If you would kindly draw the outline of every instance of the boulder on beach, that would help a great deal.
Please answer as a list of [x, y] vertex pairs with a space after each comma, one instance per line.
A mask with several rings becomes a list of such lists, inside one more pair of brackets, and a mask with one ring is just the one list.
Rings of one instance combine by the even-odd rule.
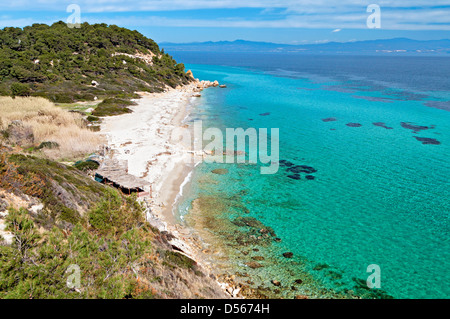
[[211, 171], [212, 173], [220, 175], [224, 175], [228, 173], [228, 170], [226, 169], [221, 168], [219, 169], [215, 169]]
[[219, 85], [220, 88], [227, 88], [227, 86], [223, 84], [224, 85]]

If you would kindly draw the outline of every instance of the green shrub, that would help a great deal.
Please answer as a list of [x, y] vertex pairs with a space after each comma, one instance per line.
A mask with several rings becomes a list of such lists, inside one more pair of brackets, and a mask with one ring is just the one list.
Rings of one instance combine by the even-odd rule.
[[[71, 232], [64, 232], [58, 228], [53, 228], [40, 234], [37, 229], [29, 213], [22, 209], [20, 211], [10, 210], [6, 221], [7, 229], [11, 231], [16, 239], [11, 246], [0, 246], [0, 298], [42, 299], [47, 298], [55, 299], [80, 298], [115, 298], [120, 299], [127, 298], [152, 297], [151, 290], [139, 290], [139, 283], [132, 269], [136, 263], [151, 251], [151, 243], [148, 239], [148, 229], [131, 230], [116, 239], [108, 235], [101, 237], [91, 233], [79, 224], [74, 227]], [[67, 283], [73, 273], [69, 266], [77, 265], [80, 272], [80, 287], [69, 287]]]
[[133, 112], [127, 107], [136, 104], [133, 102], [128, 100], [117, 98], [107, 98], [99, 104], [96, 108], [92, 113], [92, 115], [99, 117], [118, 115]]
[[68, 93], [58, 93], [56, 94], [52, 94], [48, 95], [49, 99], [53, 102], [58, 103], [71, 103], [75, 102], [74, 97], [72, 96]]
[[86, 160], [88, 161], [79, 161], [74, 164], [74, 167], [80, 170], [85, 172], [94, 170], [98, 169], [99, 165], [97, 162], [90, 160]]
[[87, 210], [95, 203], [104, 196], [105, 186], [93, 180], [75, 168], [58, 163], [50, 160], [18, 154], [12, 154], [12, 155], [0, 157], [0, 188], [12, 192], [19, 194], [24, 194], [35, 197], [41, 200], [44, 205], [46, 210], [55, 223], [64, 222], [68, 222], [74, 224], [79, 221], [81, 216], [78, 210], [84, 209]]
[[[5, 28], [0, 31], [0, 94], [19, 96], [44, 92], [48, 94], [48, 98], [57, 103], [71, 103], [77, 101], [93, 101], [95, 97], [101, 95], [109, 97], [116, 95], [125, 99], [136, 98], [133, 92], [141, 87], [147, 91], [158, 92], [168, 85], [172, 87], [192, 81], [184, 74], [184, 64], [179, 64], [169, 55], [161, 52], [156, 43], [138, 32], [104, 24], [93, 24], [83, 23], [79, 29], [69, 29], [65, 23], [60, 21], [50, 26], [36, 24], [23, 28]], [[153, 66], [140, 60], [122, 56], [111, 57], [116, 53], [134, 54], [138, 52], [148, 54], [150, 50], [155, 54]], [[18, 86], [11, 93], [10, 83], [20, 84], [31, 83], [30, 90]], [[100, 84], [94, 87], [91, 83], [94, 79]], [[122, 64], [122, 59], [128, 63]], [[39, 59], [39, 63], [32, 62]]]
[[124, 197], [116, 190], [107, 188], [105, 191], [105, 197], [97, 205], [97, 206], [88, 213], [88, 221], [92, 228], [99, 234], [114, 234], [115, 236], [119, 236], [129, 230], [140, 225], [144, 222], [143, 209], [141, 205], [132, 197]]
[[46, 148], [51, 149], [58, 148], [59, 146], [59, 144], [55, 142], [49, 141], [45, 141], [47, 142], [43, 142], [36, 148], [40, 150], [41, 149]]
[[20, 83], [13, 83], [10, 88], [12, 97], [21, 96], [29, 96], [31, 92], [31, 91], [30, 87], [26, 84]]
[[96, 122], [100, 120], [100, 118], [92, 115], [89, 115], [86, 119], [87, 121], [92, 122]]
[[74, 98], [79, 101], [94, 101], [95, 99], [95, 95], [92, 93], [80, 93], [75, 95]]

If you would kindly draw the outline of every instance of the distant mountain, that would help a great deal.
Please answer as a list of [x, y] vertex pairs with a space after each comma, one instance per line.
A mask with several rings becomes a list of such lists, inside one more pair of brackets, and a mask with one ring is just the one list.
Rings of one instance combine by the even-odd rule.
[[241, 40], [231, 41], [184, 43], [159, 43], [167, 52], [181, 51], [197, 51], [220, 52], [269, 52], [292, 53], [327, 54], [420, 54], [445, 55], [450, 54], [450, 39], [422, 41], [403, 38], [347, 42], [332, 42], [317, 44], [294, 45], [265, 42], [257, 42]]

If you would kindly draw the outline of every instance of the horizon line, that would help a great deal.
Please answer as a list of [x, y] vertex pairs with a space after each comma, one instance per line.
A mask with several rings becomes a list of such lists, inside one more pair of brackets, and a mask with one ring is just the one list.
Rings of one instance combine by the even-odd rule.
[[181, 42], [169, 42], [163, 41], [158, 43], [163, 44], [178, 44], [176, 45], [185, 44], [198, 44], [211, 43], [215, 44], [222, 43], [232, 43], [241, 41], [244, 42], [259, 43], [270, 44], [274, 44], [294, 46], [311, 45], [317, 45], [334, 43], [345, 44], [349, 43], [366, 42], [384, 41], [395, 40], [407, 40], [419, 42], [443, 41], [450, 41], [450, 38], [444, 38], [436, 40], [418, 40], [410, 38], [402, 37], [395, 37], [393, 38], [382, 38], [370, 40], [356, 40], [352, 41], [352, 40], [340, 42], [341, 41], [331, 41], [319, 43], [300, 43], [296, 44], [288, 43], [281, 43], [266, 41], [258, 41], [239, 39], [231, 40], [213, 40], [203, 41]]

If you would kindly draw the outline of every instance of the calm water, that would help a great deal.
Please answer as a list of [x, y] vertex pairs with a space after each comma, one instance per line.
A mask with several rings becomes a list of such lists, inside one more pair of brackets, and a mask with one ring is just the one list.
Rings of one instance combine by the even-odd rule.
[[[339, 292], [355, 290], [355, 278], [367, 280], [367, 265], [376, 264], [381, 267], [381, 288], [388, 294], [397, 298], [450, 298], [450, 243], [449, 239], [450, 177], [450, 59], [426, 57], [326, 57], [277, 55], [199, 54], [177, 52], [175, 58], [186, 63], [197, 78], [219, 81], [228, 85], [227, 89], [207, 89], [191, 114], [191, 121], [201, 119], [207, 127], [280, 128], [280, 159], [289, 165], [306, 165], [314, 168], [316, 172], [298, 174], [300, 180], [291, 179], [293, 173], [285, 165], [274, 175], [260, 175], [258, 165], [228, 164], [200, 164], [195, 170], [190, 187], [184, 193], [179, 213], [194, 227], [199, 227], [218, 242], [223, 242], [229, 256], [225, 259], [238, 270], [248, 272], [269, 288], [271, 279], [277, 279], [287, 286], [296, 277], [309, 278], [302, 291], [313, 295], [325, 288]], [[262, 268], [250, 269], [246, 265], [258, 244], [242, 245], [239, 234], [250, 235], [252, 230], [232, 222], [240, 217], [252, 217], [273, 230], [281, 242], [262, 243], [257, 254], [265, 257]], [[229, 173], [223, 175], [211, 174], [214, 168], [227, 168]], [[294, 259], [283, 258], [282, 252], [294, 252]], [[246, 255], [240, 254], [245, 248], [252, 253]], [[306, 175], [314, 176], [314, 180], [307, 179]]]

